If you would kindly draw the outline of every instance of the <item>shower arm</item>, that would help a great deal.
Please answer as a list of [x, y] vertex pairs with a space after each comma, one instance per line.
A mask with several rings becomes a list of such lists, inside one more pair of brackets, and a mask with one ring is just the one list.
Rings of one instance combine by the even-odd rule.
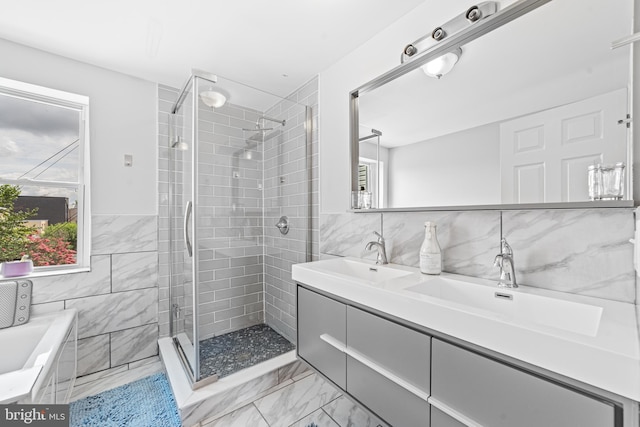
[[286, 121], [285, 119], [281, 120], [273, 118], [266, 116], [263, 116], [259, 117], [256, 123], [258, 126], [260, 120], [267, 120], [276, 123], [281, 124], [279, 125], [284, 126], [286, 125]]

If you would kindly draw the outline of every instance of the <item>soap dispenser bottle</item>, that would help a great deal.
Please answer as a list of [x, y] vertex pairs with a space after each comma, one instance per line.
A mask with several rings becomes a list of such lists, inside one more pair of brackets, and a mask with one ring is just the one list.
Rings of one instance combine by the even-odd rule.
[[420, 271], [425, 274], [437, 275], [441, 273], [442, 269], [442, 261], [441, 250], [436, 233], [436, 224], [432, 222], [425, 222], [425, 235], [424, 240], [420, 249]]

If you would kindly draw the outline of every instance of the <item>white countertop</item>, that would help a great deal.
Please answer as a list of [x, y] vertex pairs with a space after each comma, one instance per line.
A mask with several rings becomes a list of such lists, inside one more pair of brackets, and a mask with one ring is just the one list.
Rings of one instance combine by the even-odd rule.
[[[640, 347], [636, 306], [631, 304], [523, 286], [506, 292], [535, 295], [601, 307], [602, 312], [598, 326], [593, 334], [583, 334], [547, 325], [533, 324], [517, 324], [482, 310], [477, 310], [406, 290], [417, 283], [425, 283], [437, 277], [468, 280], [465, 276], [444, 273], [440, 276], [430, 276], [421, 274], [418, 269], [390, 264], [384, 267], [411, 272], [405, 276], [375, 283], [328, 272], [327, 268], [334, 259], [294, 265], [292, 270], [295, 281], [426, 328], [505, 355], [556, 373], [640, 402]], [[496, 281], [472, 279], [482, 286], [490, 286], [497, 291], [506, 290], [496, 286]]]

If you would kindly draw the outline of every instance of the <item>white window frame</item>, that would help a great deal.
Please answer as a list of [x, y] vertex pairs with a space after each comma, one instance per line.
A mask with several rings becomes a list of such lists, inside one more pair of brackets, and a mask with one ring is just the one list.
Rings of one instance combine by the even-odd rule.
[[74, 109], [80, 112], [79, 153], [79, 161], [78, 182], [55, 182], [43, 180], [23, 179], [10, 180], [0, 178], [0, 184], [6, 184], [22, 186], [63, 187], [72, 188], [77, 188], [78, 194], [77, 213], [78, 235], [77, 239], [76, 264], [36, 267], [30, 276], [43, 276], [55, 274], [72, 273], [90, 270], [91, 244], [90, 162], [89, 97], [40, 86], [0, 77], [0, 94], [11, 96], [62, 107]]

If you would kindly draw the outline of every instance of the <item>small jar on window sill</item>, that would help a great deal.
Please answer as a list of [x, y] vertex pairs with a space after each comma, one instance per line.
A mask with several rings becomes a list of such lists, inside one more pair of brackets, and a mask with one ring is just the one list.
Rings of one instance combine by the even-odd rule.
[[4, 262], [0, 264], [0, 276], [7, 277], [13, 277], [24, 276], [30, 274], [33, 270], [33, 263], [31, 259], [26, 255], [21, 258], [21, 260], [15, 261]]

